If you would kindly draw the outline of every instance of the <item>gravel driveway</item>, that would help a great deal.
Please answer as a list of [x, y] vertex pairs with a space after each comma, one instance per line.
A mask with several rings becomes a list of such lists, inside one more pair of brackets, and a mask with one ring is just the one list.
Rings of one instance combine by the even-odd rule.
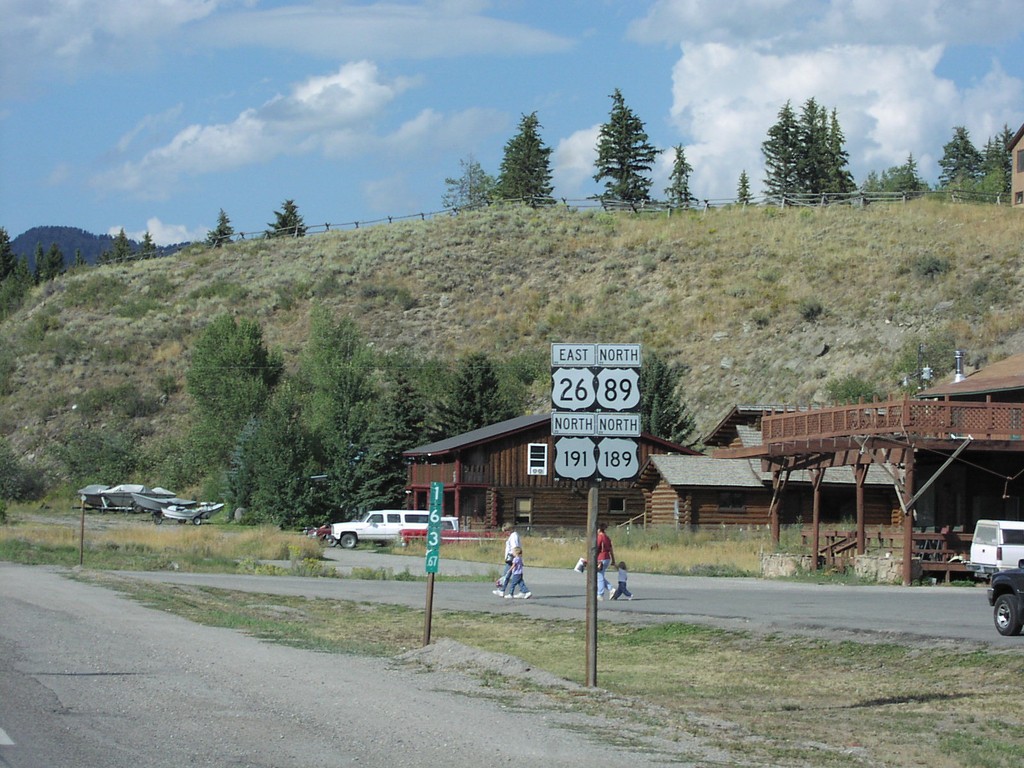
[[[608, 695], [533, 673], [516, 660], [442, 642], [393, 661], [323, 654], [265, 643], [232, 630], [207, 627], [139, 605], [107, 589], [67, 579], [57, 569], [0, 564], [0, 728], [14, 745], [0, 745], [0, 764], [8, 768], [49, 768], [58, 764], [98, 768], [179, 768], [183, 766], [244, 766], [254, 768], [309, 768], [345, 766], [477, 768], [481, 765], [578, 768], [583, 761], [636, 766], [730, 762], [728, 756], [682, 733], [660, 733], [581, 712], [580, 698]], [[472, 669], [497, 670], [514, 681], [507, 687], [484, 685]], [[614, 712], [624, 705], [610, 700], [601, 711]], [[544, 686], [555, 686], [557, 697], [544, 693]]]

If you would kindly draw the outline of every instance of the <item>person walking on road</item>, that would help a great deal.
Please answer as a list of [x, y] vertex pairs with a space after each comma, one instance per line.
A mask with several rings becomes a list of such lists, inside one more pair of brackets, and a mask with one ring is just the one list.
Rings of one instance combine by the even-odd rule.
[[[505, 598], [513, 598], [518, 597], [526, 599], [530, 598], [532, 594], [529, 590], [524, 579], [524, 565], [522, 555], [522, 548], [516, 547], [513, 552], [513, 560], [508, 575], [505, 588], [502, 595]], [[520, 589], [520, 594], [515, 594], [517, 587]]]
[[627, 587], [628, 571], [626, 562], [621, 560], [617, 563], [618, 573], [618, 585], [611, 597], [612, 601], [624, 596], [626, 600], [631, 600], [633, 596]]
[[597, 581], [597, 600], [603, 600], [605, 591], [611, 598], [612, 588], [606, 577], [606, 572], [609, 566], [615, 565], [614, 551], [610, 537], [606, 533], [607, 524], [602, 522], [598, 526], [596, 546]]
[[495, 587], [494, 594], [502, 594], [507, 583], [508, 577], [514, 557], [514, 550], [521, 547], [521, 543], [519, 535], [513, 522], [505, 522], [502, 527], [502, 531], [508, 534], [505, 544], [504, 557], [504, 568], [502, 574], [496, 582]]

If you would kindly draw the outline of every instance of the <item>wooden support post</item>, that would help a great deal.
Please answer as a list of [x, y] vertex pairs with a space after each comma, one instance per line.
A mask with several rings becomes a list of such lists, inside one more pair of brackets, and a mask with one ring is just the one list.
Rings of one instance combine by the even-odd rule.
[[865, 529], [865, 494], [864, 487], [869, 466], [869, 464], [862, 464], [858, 463], [853, 466], [856, 488], [856, 520], [857, 530], [856, 534], [857, 538], [856, 551], [858, 555], [862, 555], [866, 552]]
[[913, 529], [913, 518], [914, 514], [913, 499], [914, 477], [914, 450], [906, 451], [905, 464], [905, 475], [903, 487], [904, 508], [903, 533], [903, 555], [902, 580], [904, 586], [910, 586], [912, 581]]
[[824, 472], [822, 469], [809, 469], [813, 490], [812, 517], [812, 550], [813, 566], [814, 570], [818, 570], [819, 566], [818, 561], [818, 556], [820, 544], [820, 506], [821, 494], [820, 487]]

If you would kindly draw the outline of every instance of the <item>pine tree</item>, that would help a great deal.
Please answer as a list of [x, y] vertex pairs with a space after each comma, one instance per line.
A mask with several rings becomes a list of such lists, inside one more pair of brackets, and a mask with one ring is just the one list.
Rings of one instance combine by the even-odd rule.
[[32, 278], [34, 283], [37, 284], [41, 282], [41, 272], [45, 258], [44, 252], [41, 243], [37, 243], [33, 255], [33, 262], [34, 266]]
[[738, 180], [737, 193], [737, 202], [741, 205], [751, 205], [753, 199], [751, 194], [749, 180], [747, 173], [743, 170]]
[[648, 177], [659, 151], [649, 143], [644, 124], [626, 105], [619, 88], [611, 96], [613, 103], [608, 122], [601, 126], [598, 139], [595, 181], [604, 183], [605, 192], [600, 196], [605, 199], [619, 200], [631, 203], [649, 202], [649, 190], [653, 181]]
[[460, 360], [449, 392], [439, 406], [437, 437], [449, 437], [466, 432], [520, 415], [521, 411], [505, 397], [497, 366], [485, 353], [472, 353]]
[[82, 267], [87, 265], [87, 263], [82, 252], [80, 248], [76, 248], [73, 263], [73, 267]]
[[685, 444], [694, 431], [695, 423], [685, 406], [679, 392], [682, 375], [685, 370], [680, 365], [671, 366], [655, 353], [648, 353], [643, 361], [640, 373], [640, 390], [642, 394], [640, 406], [641, 420], [641, 429], [650, 434], [676, 443]]
[[551, 182], [550, 155], [552, 150], [544, 145], [538, 133], [540, 126], [536, 112], [524, 116], [520, 120], [518, 133], [506, 143], [495, 189], [495, 193], [498, 197], [509, 200], [522, 200], [534, 205], [548, 203], [553, 189]]
[[148, 229], [144, 234], [140, 248], [138, 258], [143, 259], [150, 259], [156, 257], [158, 252], [157, 247]]
[[856, 184], [851, 173], [848, 168], [849, 156], [845, 149], [845, 137], [838, 120], [837, 111], [833, 108], [830, 115], [827, 142], [827, 178], [825, 192], [845, 194], [856, 190]]
[[471, 156], [467, 159], [460, 160], [461, 176], [457, 178], [445, 178], [446, 191], [442, 197], [442, 207], [453, 210], [482, 207], [489, 203], [496, 190], [496, 182], [494, 178], [483, 170], [482, 166]]
[[269, 229], [265, 233], [267, 238], [286, 237], [304, 237], [307, 232], [307, 228], [293, 200], [289, 199], [284, 201], [281, 211], [275, 211], [276, 221], [268, 224]]
[[13, 251], [9, 235], [7, 231], [4, 227], [0, 227], [0, 282], [3, 282], [9, 275], [13, 274], [17, 264], [17, 258]]
[[1002, 132], [988, 140], [982, 152], [981, 175], [984, 180], [985, 191], [1005, 197], [1009, 196], [1011, 192], [1012, 174], [1012, 158], [1010, 150], [1010, 143], [1014, 135], [1005, 124]]
[[819, 194], [825, 192], [829, 184], [831, 165], [829, 154], [827, 116], [825, 109], [817, 104], [813, 97], [807, 100], [802, 108], [798, 128], [797, 179], [798, 191], [802, 193]]
[[783, 198], [788, 194], [793, 194], [801, 191], [799, 165], [801, 154], [800, 131], [791, 103], [787, 101], [778, 114], [778, 121], [768, 130], [768, 138], [762, 144], [762, 151], [765, 157], [766, 177], [764, 181], [767, 196]]
[[955, 126], [953, 138], [943, 146], [943, 156], [939, 161], [939, 165], [942, 170], [939, 179], [940, 186], [944, 188], [951, 187], [970, 187], [981, 176], [982, 156], [971, 142], [968, 130], [963, 126]]
[[[53, 243], [45, 255], [42, 256], [41, 263], [37, 261], [37, 268], [38, 282], [43, 282], [53, 280], [65, 271], [64, 257], [57, 244]], [[36, 253], [42, 254], [41, 247]]]
[[674, 150], [675, 154], [672, 171], [669, 178], [669, 186], [664, 190], [669, 204], [674, 207], [687, 208], [697, 200], [690, 193], [689, 181], [693, 168], [686, 160], [685, 151], [682, 145], [675, 145]]
[[235, 232], [225, 211], [220, 208], [216, 227], [208, 232], [206, 244], [218, 248], [232, 241]]
[[111, 250], [102, 252], [99, 259], [100, 264], [119, 263], [133, 260], [135, 257], [134, 249], [123, 228], [121, 228], [118, 234], [113, 241]]

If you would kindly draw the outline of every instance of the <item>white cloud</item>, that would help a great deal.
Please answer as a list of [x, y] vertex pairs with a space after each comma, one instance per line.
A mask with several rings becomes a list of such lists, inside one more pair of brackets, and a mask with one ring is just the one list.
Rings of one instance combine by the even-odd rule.
[[374, 120], [398, 94], [413, 82], [402, 77], [386, 83], [372, 62], [361, 61], [343, 65], [337, 72], [327, 76], [315, 76], [293, 87], [288, 95], [275, 97], [259, 107], [245, 110], [232, 122], [212, 125], [192, 125], [182, 130], [168, 143], [149, 152], [138, 161], [130, 161], [93, 179], [97, 185], [157, 196], [181, 177], [226, 171], [269, 160], [284, 154], [323, 150], [335, 155], [349, 151], [359, 144], [361, 137], [370, 135]]
[[56, 70], [72, 80], [84, 71], [137, 65], [145, 61], [182, 27], [203, 19], [214, 13], [225, 0], [161, 0], [157, 3], [134, 0], [66, 0], [62, 2], [41, 2], [37, 0], [0, 0], [0, 66], [4, 92], [18, 92]]
[[588, 128], [577, 131], [568, 137], [559, 141], [552, 153], [552, 181], [556, 195], [572, 199], [578, 199], [590, 196], [600, 191], [592, 178], [595, 172], [596, 148], [601, 124], [596, 124]]
[[443, 2], [409, 3], [386, 2], [355, 5], [336, 3], [313, 3], [260, 10], [256, 9], [220, 14], [203, 25], [202, 39], [206, 44], [227, 47], [248, 45], [291, 50], [328, 58], [448, 58], [471, 54], [531, 54], [566, 50], [573, 44], [565, 38], [527, 25], [489, 17], [481, 13], [487, 4], [476, 2]]
[[205, 240], [208, 229], [198, 229], [190, 230], [184, 225], [165, 224], [158, 218], [152, 217], [147, 220], [145, 229], [141, 231], [130, 231], [126, 228], [119, 225], [108, 228], [107, 233], [112, 236], [117, 236], [123, 228], [127, 237], [137, 242], [141, 242], [148, 231], [155, 244], [160, 246]]
[[1021, 94], [1022, 82], [997, 72], [969, 91], [959, 92], [954, 84], [934, 73], [943, 53], [942, 47], [916, 48], [905, 46], [837, 45], [813, 51], [778, 53], [716, 43], [683, 45], [683, 53], [674, 68], [672, 118], [682, 135], [686, 136], [687, 158], [695, 168], [691, 185], [697, 195], [717, 198], [734, 196], [740, 172], [746, 169], [754, 192], [760, 189], [764, 173], [760, 145], [787, 100], [797, 110], [811, 96], [828, 109], [835, 108], [845, 135], [851, 170], [860, 182], [870, 170], [880, 171], [903, 162], [913, 152], [923, 177], [936, 175], [936, 154], [952, 134], [953, 125], [966, 124], [979, 145], [1001, 128], [1014, 112], [1013, 99]]

